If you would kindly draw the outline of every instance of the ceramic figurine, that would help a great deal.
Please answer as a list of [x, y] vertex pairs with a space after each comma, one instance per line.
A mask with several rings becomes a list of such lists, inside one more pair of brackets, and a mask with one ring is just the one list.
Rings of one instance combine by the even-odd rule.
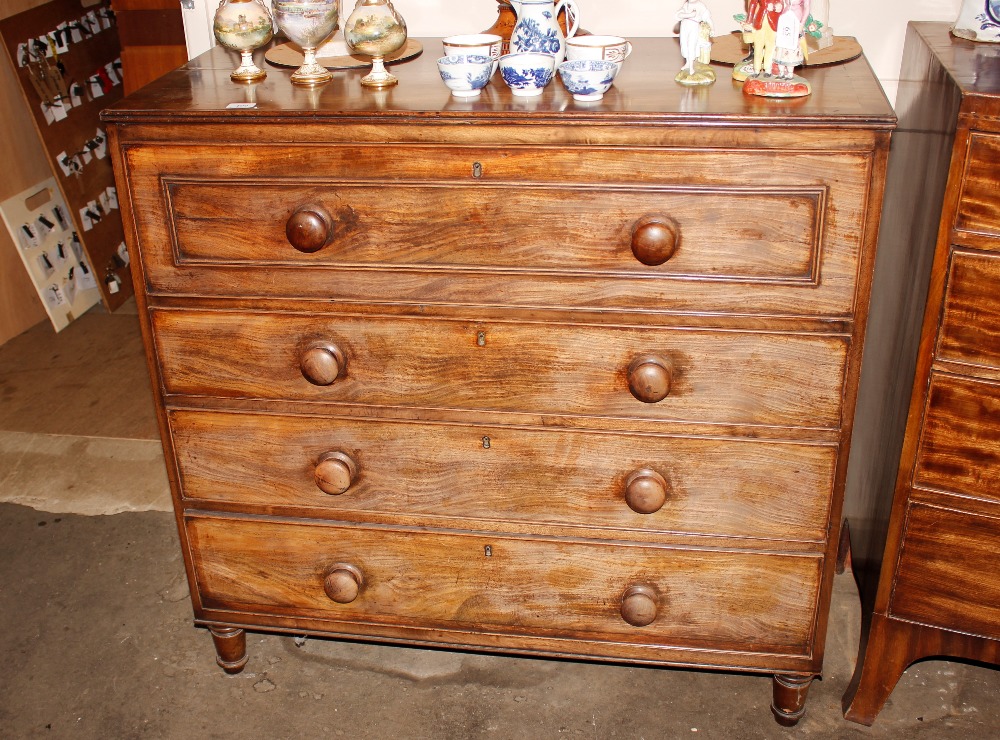
[[742, 13], [733, 16], [739, 25], [742, 33], [742, 41], [749, 49], [749, 54], [740, 61], [734, 65], [732, 76], [734, 80], [742, 83], [750, 76], [754, 74], [753, 26], [749, 21], [747, 13]]
[[675, 14], [680, 23], [680, 47], [685, 64], [675, 78], [676, 82], [685, 85], [710, 85], [716, 80], [716, 74], [709, 64], [713, 26], [709, 10], [701, 0], [686, 0]]
[[803, 63], [808, 53], [805, 38], [806, 22], [809, 16], [810, 0], [748, 0], [746, 24], [749, 28], [749, 33], [753, 47], [753, 75], [747, 78], [742, 87], [745, 93], [768, 97], [802, 97], [812, 93], [808, 81], [794, 73], [795, 68]]
[[379, 88], [389, 87], [398, 83], [398, 79], [386, 70], [384, 63], [384, 57], [403, 47], [407, 39], [407, 29], [404, 21], [394, 8], [390, 0], [358, 0], [357, 5], [345, 24], [345, 37], [348, 47], [355, 53], [371, 57], [373, 62], [372, 71], [361, 80], [361, 84], [368, 87]]
[[806, 40], [810, 49], [816, 51], [833, 46], [835, 41], [832, 30], [829, 25], [829, 0], [811, 0], [809, 16], [805, 23]]
[[252, 54], [253, 50], [262, 46], [272, 39], [273, 31], [273, 22], [266, 8], [260, 0], [222, 0], [214, 16], [213, 29], [216, 38], [221, 45], [241, 54], [241, 65], [229, 75], [234, 82], [254, 82], [266, 78], [266, 72], [257, 67], [253, 60]]
[[958, 37], [980, 42], [1000, 43], [1000, 0], [964, 0], [957, 20], [951, 32]]

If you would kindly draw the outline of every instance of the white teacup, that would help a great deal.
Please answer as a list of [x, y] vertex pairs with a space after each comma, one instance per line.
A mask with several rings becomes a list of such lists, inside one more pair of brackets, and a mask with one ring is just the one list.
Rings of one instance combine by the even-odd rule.
[[612, 61], [619, 65], [619, 70], [624, 60], [632, 53], [632, 44], [623, 37], [606, 35], [587, 35], [585, 36], [574, 36], [566, 40], [566, 57], [567, 61], [586, 60], [599, 60]]
[[496, 72], [502, 49], [502, 39], [499, 35], [479, 33], [481, 34], [469, 34], [450, 36], [442, 40], [445, 56], [462, 55], [481, 55], [490, 57], [493, 61], [493, 65], [491, 74]]

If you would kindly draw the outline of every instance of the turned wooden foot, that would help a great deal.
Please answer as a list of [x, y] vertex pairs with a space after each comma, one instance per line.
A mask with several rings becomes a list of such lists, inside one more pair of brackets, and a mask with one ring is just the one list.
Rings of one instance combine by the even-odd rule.
[[246, 652], [246, 642], [244, 630], [235, 628], [211, 627], [210, 631], [214, 642], [217, 654], [217, 663], [226, 673], [235, 674], [241, 672], [248, 660]]
[[805, 704], [809, 689], [814, 678], [813, 675], [802, 676], [777, 674], [772, 679], [773, 696], [771, 709], [776, 721], [781, 725], [787, 727], [795, 726], [805, 713]]

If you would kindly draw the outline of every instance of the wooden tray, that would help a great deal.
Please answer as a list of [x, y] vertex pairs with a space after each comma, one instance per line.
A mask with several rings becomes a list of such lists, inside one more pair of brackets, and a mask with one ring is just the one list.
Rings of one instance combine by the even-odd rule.
[[[832, 46], [819, 50], [810, 50], [808, 61], [803, 65], [809, 67], [842, 63], [856, 58], [862, 54], [862, 47], [854, 37], [840, 36], [834, 36], [834, 42]], [[711, 61], [734, 66], [749, 54], [748, 46], [744, 45], [740, 33], [737, 32], [723, 36], [712, 38]]]
[[[300, 47], [290, 42], [286, 42], [268, 49], [265, 54], [265, 59], [274, 66], [292, 67], [297, 68], [303, 64], [303, 54]], [[330, 57], [317, 57], [317, 62], [329, 69], [347, 69], [369, 67], [372, 63], [370, 57], [358, 55], [346, 55]], [[408, 60], [415, 57], [421, 53], [423, 48], [420, 42], [412, 39], [407, 39], [406, 44], [399, 50], [385, 57], [385, 63], [389, 64]]]

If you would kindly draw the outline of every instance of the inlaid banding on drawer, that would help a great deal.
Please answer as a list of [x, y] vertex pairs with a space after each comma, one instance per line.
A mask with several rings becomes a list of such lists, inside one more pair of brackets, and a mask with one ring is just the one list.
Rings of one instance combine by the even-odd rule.
[[[332, 265], [366, 267], [390, 266], [488, 271], [499, 268], [526, 272], [607, 273], [817, 284], [826, 187], [761, 188], [757, 187], [710, 188], [641, 186], [614, 187], [511, 184], [429, 183], [381, 184], [377, 187], [363, 181], [307, 184], [300, 181], [195, 181], [164, 179], [175, 240], [176, 264]], [[642, 264], [632, 252], [634, 227], [648, 215], [672, 220], [678, 231], [661, 265]], [[329, 217], [329, 242], [312, 253], [295, 250], [286, 237], [286, 224], [299, 206], [324, 208]], [[234, 208], [233, 203], [254, 203], [250, 212]]]
[[[744, 440], [594, 433], [548, 429], [529, 429], [479, 425], [386, 422], [373, 420], [173, 410], [168, 415], [183, 495], [189, 504], [233, 503], [265, 513], [268, 507], [304, 507], [331, 518], [392, 514], [432, 521], [476, 519], [497, 526], [569, 525], [607, 530], [607, 536], [624, 536], [621, 530], [699, 534], [762, 539], [823, 542], [838, 450], [835, 446]], [[660, 475], [666, 484], [660, 509], [647, 514], [634, 512], [627, 497], [630, 476], [645, 469]], [[317, 486], [317, 472], [325, 453], [345, 455], [355, 466], [343, 492], [332, 496]]]
[[996, 294], [1000, 281], [1000, 255], [960, 251], [955, 250], [952, 255], [944, 304], [937, 354], [940, 359], [968, 365], [1000, 369], [1000, 304]]
[[[261, 520], [187, 517], [187, 530], [202, 607], [337, 621], [337, 631], [364, 633], [364, 625], [391, 625], [455, 631], [484, 631], [575, 639], [802, 655], [809, 649], [821, 572], [822, 557], [656, 547], [611, 543], [540, 540], [474, 532], [452, 533], [308, 523], [278, 523]], [[656, 618], [646, 627], [633, 627], [622, 619], [621, 602], [627, 588], [643, 585], [655, 592]], [[362, 582], [343, 598], [356, 597], [347, 604], [332, 600], [324, 590], [324, 578], [337, 565]]]
[[[370, 316], [325, 316], [155, 309], [150, 313], [166, 394], [406, 407], [531, 413], [833, 429], [839, 428], [848, 345], [847, 337], [805, 334], [473, 321]], [[630, 365], [644, 356], [668, 360], [669, 391], [663, 400], [649, 404], [632, 395]]]
[[914, 474], [914, 485], [957, 493], [1000, 502], [1000, 383], [932, 373], [926, 411]]

